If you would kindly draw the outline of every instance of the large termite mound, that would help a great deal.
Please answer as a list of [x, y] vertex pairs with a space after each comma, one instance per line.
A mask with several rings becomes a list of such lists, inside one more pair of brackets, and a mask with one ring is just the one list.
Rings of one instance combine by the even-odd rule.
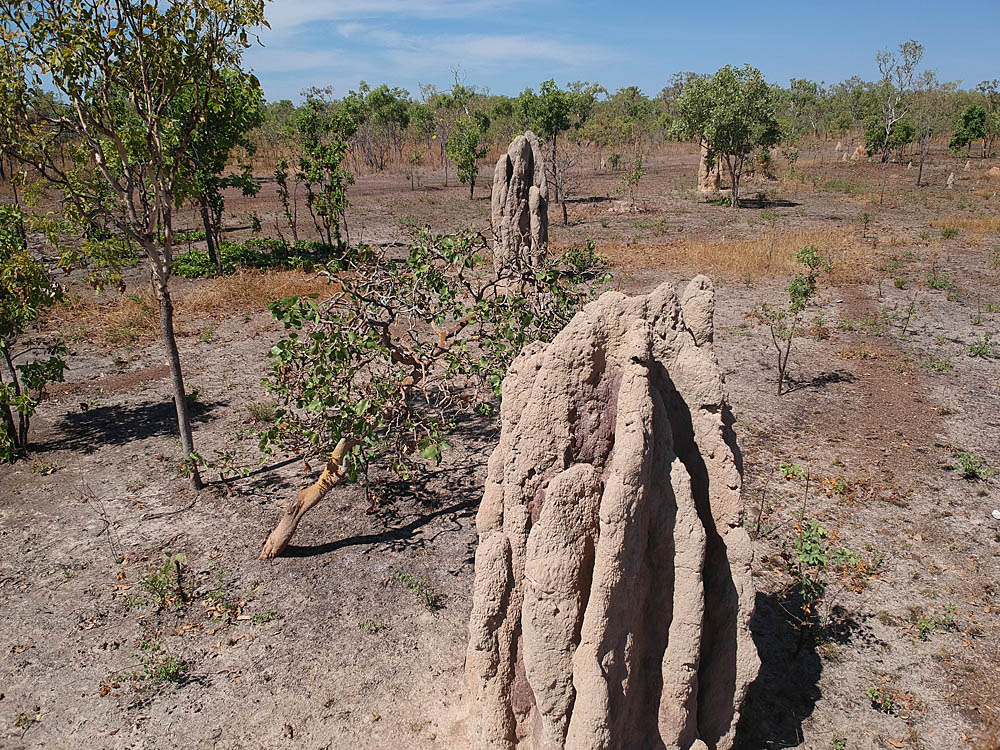
[[501, 155], [495, 168], [491, 200], [491, 220], [494, 236], [494, 263], [497, 268], [535, 267], [544, 255], [548, 242], [548, 190], [544, 162], [539, 141], [533, 132], [527, 131], [513, 140], [506, 153]]
[[532, 345], [515, 361], [503, 384], [501, 440], [490, 459], [486, 489], [477, 520], [479, 541], [466, 668], [472, 707], [471, 730], [478, 748], [731, 748], [741, 701], [760, 664], [747, 627], [755, 599], [749, 573], [750, 543], [739, 522], [741, 464], [713, 345], [714, 289], [701, 275], [692, 281], [680, 299], [664, 284], [645, 297], [608, 293], [585, 307], [551, 343]]

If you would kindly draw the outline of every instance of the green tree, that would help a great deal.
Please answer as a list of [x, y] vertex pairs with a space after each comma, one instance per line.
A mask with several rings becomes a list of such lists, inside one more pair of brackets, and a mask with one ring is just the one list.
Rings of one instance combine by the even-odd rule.
[[460, 183], [469, 183], [470, 201], [474, 196], [474, 191], [478, 173], [478, 161], [486, 156], [487, 148], [485, 137], [489, 127], [489, 117], [477, 111], [471, 116], [463, 116], [456, 120], [453, 131], [446, 145], [446, 151], [449, 157], [456, 165]]
[[775, 93], [756, 68], [746, 65], [742, 68], [727, 66], [721, 69], [710, 79], [694, 79], [688, 82], [677, 101], [676, 127], [682, 135], [706, 140], [713, 152], [721, 156], [727, 166], [731, 181], [731, 204], [734, 209], [739, 206], [741, 179], [746, 161], [756, 150], [768, 148], [780, 142], [781, 132], [775, 114]]
[[986, 148], [988, 113], [984, 107], [977, 105], [970, 105], [962, 111], [955, 126], [953, 134], [949, 142], [949, 147], [955, 152], [961, 152], [962, 148], [967, 148], [971, 151], [971, 146], [974, 141], [982, 139], [983, 143], [983, 157], [986, 157]]
[[24, 215], [13, 206], [0, 206], [0, 361], [4, 369], [0, 372], [0, 461], [11, 462], [27, 449], [30, 420], [39, 402], [42, 391], [47, 382], [62, 381], [66, 365], [64, 348], [60, 342], [44, 343], [25, 339], [25, 334], [47, 308], [61, 297], [60, 287], [51, 280], [44, 265], [28, 252]]
[[313, 90], [299, 111], [297, 124], [301, 150], [296, 177], [306, 187], [306, 203], [318, 235], [327, 244], [341, 246], [343, 242], [342, 230], [346, 228], [346, 211], [349, 205], [346, 188], [354, 182], [354, 177], [343, 164], [351, 138], [357, 130], [357, 113], [350, 107], [335, 107], [329, 99]]
[[436, 132], [431, 138], [438, 141], [440, 160], [445, 172], [444, 186], [448, 186], [448, 162], [446, 156], [446, 145], [450, 139], [452, 130], [460, 116], [471, 116], [474, 102], [478, 96], [476, 90], [463, 84], [456, 73], [455, 82], [451, 90], [446, 92], [441, 92], [432, 86], [427, 86], [422, 89], [422, 95], [434, 113]]
[[578, 100], [570, 93], [559, 88], [553, 78], [542, 83], [537, 94], [530, 88], [526, 89], [520, 94], [518, 101], [523, 119], [531, 129], [551, 146], [550, 162], [547, 166], [552, 180], [555, 200], [560, 202], [562, 206], [564, 224], [568, 222], [567, 210], [565, 201], [566, 197], [561, 189], [559, 178], [561, 172], [558, 145], [558, 136], [568, 130], [573, 122], [574, 106], [579, 106]]
[[342, 104], [351, 110], [357, 123], [356, 131], [353, 137], [354, 143], [360, 150], [369, 169], [383, 171], [388, 164], [390, 155], [395, 153], [396, 159], [402, 161], [402, 149], [405, 132], [409, 124], [411, 103], [405, 90], [383, 84], [373, 89], [366, 82], [361, 81], [357, 91], [350, 91]]
[[[38, 0], [27, 4], [19, 0], [0, 0], [0, 21], [4, 44], [0, 60], [0, 150], [10, 158], [27, 166], [62, 191], [70, 218], [97, 233], [116, 231], [140, 247], [148, 259], [159, 307], [162, 338], [169, 365], [182, 449], [194, 486], [200, 487], [200, 476], [190, 459], [194, 449], [190, 417], [174, 330], [170, 281], [174, 247], [173, 213], [187, 168], [182, 156], [189, 151], [226, 68], [239, 69], [243, 51], [251, 44], [250, 29], [264, 23], [263, 0], [174, 0], [166, 4], [137, 0]], [[31, 108], [30, 91], [44, 84], [64, 99], [68, 108], [41, 110]], [[61, 146], [67, 136], [71, 143], [68, 161]]]
[[917, 128], [909, 119], [900, 120], [895, 124], [887, 142], [885, 130], [881, 120], [876, 116], [869, 116], [864, 123], [865, 145], [867, 154], [871, 156], [877, 153], [890, 152], [895, 152], [898, 160], [902, 160], [902, 152], [905, 147], [915, 141], [917, 137]]
[[[199, 205], [203, 222], [209, 256], [221, 274], [222, 264], [218, 249], [221, 233], [221, 220], [225, 203], [222, 191], [226, 188], [238, 188], [246, 196], [256, 195], [259, 189], [248, 162], [236, 173], [222, 175], [233, 152], [240, 148], [249, 159], [257, 149], [250, 132], [263, 123], [263, 94], [256, 79], [238, 70], [226, 69], [220, 71], [220, 85], [207, 98], [201, 126], [196, 129], [186, 150], [176, 158], [185, 166], [177, 197], [178, 203], [188, 197]], [[191, 89], [177, 102], [182, 111], [178, 115], [183, 118], [185, 109], [202, 99], [202, 93]]]

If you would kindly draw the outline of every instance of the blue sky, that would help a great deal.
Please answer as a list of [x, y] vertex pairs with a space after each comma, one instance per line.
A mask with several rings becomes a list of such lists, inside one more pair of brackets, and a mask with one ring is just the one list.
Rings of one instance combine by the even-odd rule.
[[961, 80], [964, 88], [1000, 74], [1000, 0], [974, 0], [959, 4], [889, 0], [884, 2], [786, 3], [634, 1], [630, 2], [543, 0], [273, 0], [266, 8], [271, 28], [260, 31], [264, 48], [250, 49], [245, 59], [260, 79], [268, 100], [297, 97], [308, 86], [333, 86], [336, 97], [344, 94], [361, 80], [404, 87], [417, 96], [420, 83], [449, 87], [457, 67], [467, 82], [503, 94], [514, 94], [551, 77], [561, 84], [576, 80], [598, 81], [611, 90], [634, 83], [650, 95], [657, 94], [673, 71], [713, 72], [727, 63], [756, 65], [770, 81], [785, 84], [793, 76], [835, 82], [856, 74], [870, 80], [876, 76], [874, 53], [912, 38], [925, 45], [924, 67], [937, 71], [940, 81]]

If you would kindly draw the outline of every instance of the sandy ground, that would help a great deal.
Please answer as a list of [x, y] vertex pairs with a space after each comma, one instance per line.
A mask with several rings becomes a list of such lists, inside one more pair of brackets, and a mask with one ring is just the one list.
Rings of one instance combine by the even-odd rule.
[[[989, 513], [1000, 506], [1000, 479], [966, 480], [954, 469], [956, 452], [972, 451], [1000, 470], [1000, 359], [970, 356], [968, 347], [988, 333], [1000, 342], [1000, 281], [990, 262], [999, 241], [997, 186], [940, 154], [930, 170], [931, 187], [917, 190], [906, 167], [892, 165], [886, 206], [876, 206], [878, 166], [841, 164], [831, 154], [799, 164], [799, 176], [749, 188], [764, 201], [736, 213], [692, 195], [694, 153], [661, 156], [640, 188], [641, 214], [611, 214], [617, 175], [585, 175], [567, 227], [552, 224], [553, 243], [560, 248], [593, 236], [627, 291], [640, 292], [705, 271], [718, 279], [717, 344], [745, 460], [745, 521], [754, 533], [758, 604], [752, 627], [764, 665], [746, 703], [739, 739], [743, 748], [801, 747], [894, 748], [995, 747], [1000, 721], [1000, 524]], [[450, 748], [466, 746], [461, 719], [466, 635], [476, 539], [474, 521], [497, 424], [464, 423], [443, 463], [409, 484], [377, 471], [368, 498], [360, 486], [342, 486], [306, 518], [286, 556], [263, 564], [255, 556], [281, 505], [316, 474], [321, 462], [276, 455], [246, 478], [212, 482], [197, 494], [175, 472], [179, 450], [162, 353], [157, 342], [109, 349], [80, 336], [73, 341], [67, 383], [52, 388], [33, 423], [31, 456], [0, 471], [0, 746], [64, 748]], [[750, 325], [746, 313], [761, 301], [781, 301], [789, 276], [763, 273], [748, 279], [701, 265], [684, 252], [691, 243], [763, 235], [776, 215], [782, 232], [829, 228], [857, 240], [861, 211], [873, 214], [862, 246], [872, 248], [867, 281], [825, 280], [816, 310], [825, 320], [795, 344], [791, 392], [776, 398], [774, 356], [765, 332]], [[203, 455], [229, 449], [257, 463], [249, 403], [267, 401], [259, 383], [267, 368], [266, 352], [282, 334], [264, 312], [191, 320], [180, 343], [189, 388], [197, 388], [196, 440]], [[368, 242], [404, 242], [409, 224], [486, 229], [487, 180], [471, 202], [464, 186], [440, 187], [440, 175], [428, 172], [415, 192], [402, 175], [363, 176], [352, 190], [351, 237]], [[826, 628], [799, 650], [789, 561], [796, 522], [815, 517], [861, 561], [851, 572], [827, 571]], [[183, 583], [157, 604], [156, 572], [179, 561]], [[179, 682], [159, 678], [151, 667], [170, 657], [188, 664]], [[924, 283], [931, 274], [946, 275], [953, 287], [934, 291]], [[959, 234], [946, 240], [935, 220], [954, 218]], [[781, 464], [803, 466], [811, 478], [787, 479]], [[872, 704], [871, 687], [892, 698], [886, 711]], [[265, 183], [263, 223], [278, 207]], [[231, 224], [239, 228], [245, 206], [233, 196]], [[943, 189], [951, 170], [959, 177], [955, 190]], [[129, 278], [134, 289], [144, 284], [139, 268]], [[183, 282], [179, 295], [203, 282]]]

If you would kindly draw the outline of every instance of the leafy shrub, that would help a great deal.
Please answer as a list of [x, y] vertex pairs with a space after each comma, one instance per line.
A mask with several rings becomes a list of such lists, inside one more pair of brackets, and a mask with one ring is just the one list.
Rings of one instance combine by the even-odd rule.
[[788, 286], [788, 303], [782, 307], [763, 303], [749, 313], [749, 317], [768, 328], [776, 355], [778, 375], [777, 386], [777, 394], [781, 396], [786, 378], [793, 340], [800, 331], [802, 314], [817, 292], [817, 282], [819, 274], [832, 268], [832, 263], [823, 259], [816, 245], [799, 249], [795, 256], [798, 263], [804, 267], [804, 272], [797, 273]]
[[[275, 239], [253, 238], [244, 243], [221, 242], [218, 250], [223, 274], [231, 274], [239, 269], [250, 268], [264, 270], [286, 270], [298, 268], [305, 268], [314, 263], [321, 263], [339, 255], [334, 246], [316, 242], [298, 242], [288, 245]], [[206, 251], [190, 250], [175, 257], [171, 267], [174, 274], [187, 278], [214, 277], [218, 272]]]
[[992, 336], [988, 331], [977, 338], [973, 343], [968, 346], [969, 355], [973, 357], [984, 358], [989, 358], [995, 355], [994, 346], [992, 340]]
[[431, 461], [439, 461], [458, 413], [492, 414], [506, 368], [529, 342], [552, 338], [608, 278], [591, 242], [539, 267], [514, 270], [490, 269], [486, 239], [476, 234], [438, 235], [422, 232], [415, 237], [405, 262], [378, 253], [363, 265], [350, 265], [337, 271], [338, 291], [326, 301], [314, 296], [283, 299], [270, 305], [273, 316], [291, 332], [270, 350], [271, 370], [263, 385], [278, 399], [273, 420], [261, 434], [260, 447], [327, 452], [342, 445], [346, 476], [355, 480], [373, 460], [387, 458], [394, 472], [406, 479], [413, 472], [409, 457], [416, 453]]
[[961, 474], [963, 478], [972, 480], [989, 478], [995, 474], [995, 470], [988, 467], [983, 459], [974, 453], [970, 452], [961, 452], [956, 455], [957, 463], [955, 467]]
[[[61, 288], [50, 279], [45, 266], [30, 253], [27, 246], [25, 219], [19, 210], [11, 206], [0, 206], [0, 361], [3, 365], [3, 375], [0, 379], [0, 462], [12, 462], [27, 449], [30, 420], [37, 407], [46, 383], [62, 381], [66, 366], [64, 345], [58, 341], [25, 341], [24, 335], [43, 313], [61, 297]], [[17, 364], [15, 346], [34, 355], [33, 359]]]

